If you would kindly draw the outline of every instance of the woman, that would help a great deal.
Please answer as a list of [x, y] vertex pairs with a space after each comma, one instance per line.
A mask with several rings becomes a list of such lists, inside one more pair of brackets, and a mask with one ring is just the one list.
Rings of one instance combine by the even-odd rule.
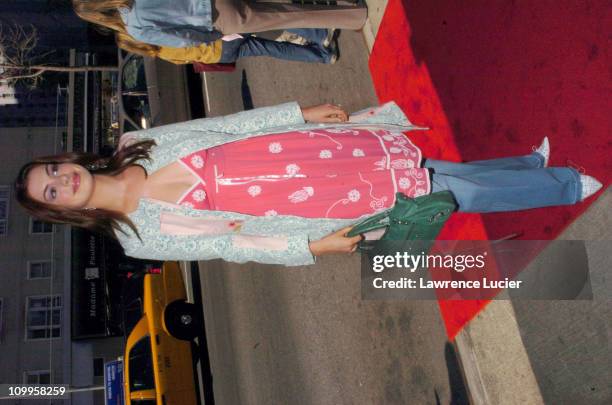
[[236, 262], [254, 261], [290, 265], [312, 264], [316, 255], [353, 251], [361, 237], [344, 237], [356, 220], [393, 206], [395, 192], [400, 191], [411, 197], [447, 189], [455, 195], [460, 211], [475, 212], [505, 211], [575, 203], [595, 193], [602, 185], [589, 176], [581, 176], [572, 168], [544, 168], [549, 154], [547, 141], [532, 155], [462, 164], [430, 160], [422, 167], [421, 151], [400, 131], [423, 129], [411, 124], [395, 104], [391, 103], [349, 117], [340, 107], [325, 105], [301, 109], [297, 103], [261, 108], [218, 118], [202, 119], [124, 134], [117, 153], [108, 161], [95, 156], [68, 154], [35, 160], [22, 169], [16, 182], [16, 198], [31, 214], [46, 221], [62, 222], [115, 234], [129, 256], [162, 260], [202, 260], [218, 258]]
[[288, 31], [310, 41], [304, 45], [300, 45], [288, 42], [280, 42], [257, 37], [250, 35], [238, 35], [234, 40], [217, 40], [213, 42], [185, 48], [177, 48], [145, 44], [134, 40], [127, 34], [116, 33], [117, 46], [129, 52], [151, 57], [157, 57], [176, 64], [182, 64], [198, 62], [207, 64], [222, 63], [232, 63], [241, 57], [264, 56], [293, 61], [334, 64], [337, 60], [338, 54], [336, 42], [330, 36], [331, 31], [323, 29], [297, 29]]
[[173, 0], [73, 0], [73, 7], [77, 15], [87, 21], [130, 36], [140, 42], [152, 45], [180, 48], [196, 46], [215, 41], [225, 35], [259, 32], [281, 29], [302, 28], [336, 28], [359, 29], [365, 22], [367, 15], [366, 6], [308, 6], [273, 2], [269, 3], [238, 0]]

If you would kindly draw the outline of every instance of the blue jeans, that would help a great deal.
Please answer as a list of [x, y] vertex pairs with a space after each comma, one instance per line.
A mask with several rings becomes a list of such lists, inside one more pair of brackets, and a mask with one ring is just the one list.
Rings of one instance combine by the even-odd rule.
[[329, 63], [332, 53], [321, 45], [327, 34], [327, 29], [293, 29], [288, 31], [297, 34], [307, 39], [310, 43], [306, 45], [299, 45], [287, 42], [279, 42], [252, 36], [244, 33], [244, 38], [231, 41], [222, 41], [222, 53], [220, 63], [228, 63], [235, 62], [238, 58], [254, 56], [267, 56], [275, 58], [293, 61], [319, 63]]
[[543, 168], [543, 157], [535, 152], [530, 155], [524, 156], [459, 163], [427, 159], [424, 166], [432, 170], [432, 192], [447, 190], [452, 192], [459, 206], [459, 211], [481, 213], [511, 211], [550, 206], [574, 204], [580, 200], [581, 186], [579, 173], [571, 168]]

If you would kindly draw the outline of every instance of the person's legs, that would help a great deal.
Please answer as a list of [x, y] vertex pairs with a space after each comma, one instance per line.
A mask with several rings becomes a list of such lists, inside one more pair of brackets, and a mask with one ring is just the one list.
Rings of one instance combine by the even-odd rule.
[[287, 42], [278, 42], [251, 36], [247, 36], [241, 44], [238, 53], [238, 57], [261, 56], [267, 56], [285, 60], [316, 63], [328, 63], [332, 55], [330, 51], [317, 44], [305, 45], [298, 45]]
[[580, 200], [582, 188], [578, 172], [570, 168], [542, 168], [515, 170], [491, 169], [480, 167], [479, 171], [472, 170], [468, 172], [452, 174], [432, 173], [432, 192], [447, 190], [452, 192], [459, 206], [459, 212], [476, 212], [481, 213], [511, 211], [550, 206], [574, 204]]
[[287, 31], [297, 35], [305, 39], [310, 42], [322, 45], [328, 34], [329, 30], [320, 28], [299, 28], [295, 29], [288, 29]]
[[363, 6], [333, 6], [323, 5], [319, 6], [278, 3], [261, 3], [238, 0], [213, 0], [213, 6], [215, 10], [214, 28], [227, 35], [237, 33], [269, 31], [279, 29], [304, 28], [326, 28], [359, 29], [364, 25], [367, 15], [367, 8]]
[[239, 53], [242, 45], [246, 39], [236, 39], [231, 41], [222, 41], [222, 46], [221, 57], [218, 63], [232, 63], [236, 61], [239, 57]]
[[430, 159], [426, 160], [424, 166], [428, 168], [433, 169], [435, 173], [451, 175], [459, 175], [469, 173], [480, 172], [484, 169], [494, 169], [517, 170], [533, 169], [543, 167], [544, 161], [543, 156], [535, 152], [531, 154], [523, 156], [483, 160], [461, 163], [438, 160]]

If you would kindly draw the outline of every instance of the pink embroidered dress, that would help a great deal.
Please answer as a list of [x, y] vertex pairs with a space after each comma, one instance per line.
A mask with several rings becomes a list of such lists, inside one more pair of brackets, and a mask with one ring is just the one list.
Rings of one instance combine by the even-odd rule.
[[420, 150], [402, 133], [371, 127], [355, 128], [351, 127], [296, 131], [247, 139], [196, 152], [179, 160], [199, 179], [177, 202], [198, 209], [230, 211], [253, 215], [293, 215], [311, 218], [355, 218], [392, 207], [398, 191], [410, 197], [429, 194], [431, 186], [427, 169], [420, 167], [422, 159]]

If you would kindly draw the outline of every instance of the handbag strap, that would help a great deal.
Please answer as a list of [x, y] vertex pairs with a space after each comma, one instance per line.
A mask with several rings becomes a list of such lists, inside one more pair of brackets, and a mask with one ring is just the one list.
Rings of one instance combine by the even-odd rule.
[[388, 226], [388, 221], [390, 209], [388, 209], [365, 219], [357, 224], [347, 233], [347, 237], [352, 237], [371, 231], [380, 229]]

